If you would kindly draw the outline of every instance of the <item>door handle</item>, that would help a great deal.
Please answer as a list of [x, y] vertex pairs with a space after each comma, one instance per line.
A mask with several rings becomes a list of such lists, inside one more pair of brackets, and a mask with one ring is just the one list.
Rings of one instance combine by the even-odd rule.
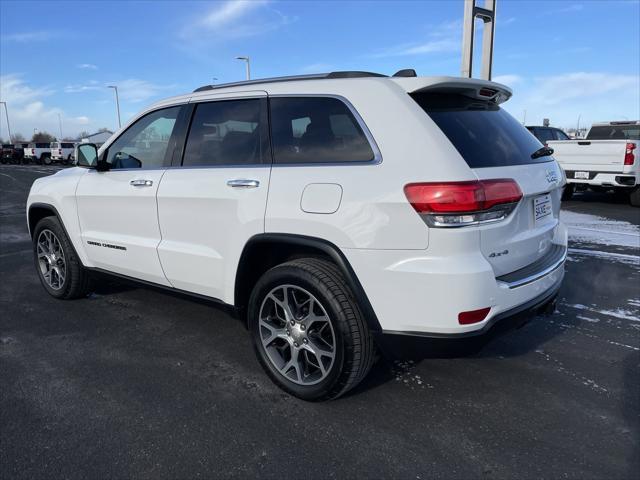
[[244, 179], [236, 179], [227, 181], [227, 186], [234, 188], [255, 188], [259, 187], [260, 182], [258, 180]]
[[130, 185], [136, 187], [148, 187], [153, 185], [153, 181], [152, 180], [140, 179], [135, 179], [137, 180], [132, 180], [130, 181]]

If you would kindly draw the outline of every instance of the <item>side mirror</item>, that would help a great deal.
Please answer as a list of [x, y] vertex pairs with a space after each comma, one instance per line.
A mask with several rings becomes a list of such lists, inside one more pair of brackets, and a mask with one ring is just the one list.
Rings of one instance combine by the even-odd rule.
[[91, 143], [84, 143], [77, 145], [75, 155], [76, 161], [76, 165], [80, 167], [89, 168], [96, 168], [98, 163], [98, 151], [96, 145]]

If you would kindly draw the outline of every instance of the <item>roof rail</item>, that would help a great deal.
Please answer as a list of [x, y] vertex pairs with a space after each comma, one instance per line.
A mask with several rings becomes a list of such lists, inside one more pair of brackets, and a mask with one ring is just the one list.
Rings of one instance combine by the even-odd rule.
[[207, 85], [197, 88], [193, 93], [204, 91], [240, 86], [259, 84], [306, 80], [329, 79], [363, 78], [368, 77], [388, 77], [385, 75], [371, 72], [359, 71], [337, 71], [328, 73], [276, 77], [243, 81], [220, 84], [212, 85]]

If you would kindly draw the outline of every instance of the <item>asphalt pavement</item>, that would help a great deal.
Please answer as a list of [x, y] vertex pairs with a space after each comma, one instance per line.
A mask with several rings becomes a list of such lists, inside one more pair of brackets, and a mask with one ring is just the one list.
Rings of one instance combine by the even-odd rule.
[[[605, 478], [610, 479], [637, 478], [640, 466], [640, 250], [636, 241], [640, 212], [613, 195], [584, 193], [564, 205], [571, 232], [571, 255], [556, 314], [539, 318], [490, 342], [479, 353], [411, 362], [381, 358], [365, 381], [349, 395], [328, 403], [305, 403], [283, 393], [268, 380], [253, 355], [248, 334], [241, 323], [213, 304], [101, 278], [96, 292], [85, 299], [61, 302], [48, 296], [37, 279], [23, 208], [33, 179], [53, 173], [58, 167], [1, 165], [0, 174], [0, 479], [79, 478], [87, 479], [235, 477], [246, 478]], [[606, 241], [611, 231], [621, 240], [617, 244]]]

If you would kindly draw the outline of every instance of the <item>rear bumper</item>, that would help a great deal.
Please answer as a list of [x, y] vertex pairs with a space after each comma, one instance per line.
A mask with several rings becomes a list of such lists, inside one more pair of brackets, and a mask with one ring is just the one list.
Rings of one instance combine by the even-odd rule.
[[638, 176], [633, 172], [624, 173], [622, 172], [614, 172], [588, 171], [589, 179], [579, 179], [573, 178], [576, 172], [572, 170], [568, 170], [565, 172], [567, 179], [567, 183], [581, 185], [604, 186], [627, 187], [633, 187], [638, 184], [639, 180]]
[[480, 329], [463, 333], [445, 334], [410, 332], [383, 331], [375, 333], [376, 343], [384, 353], [395, 357], [412, 358], [422, 358], [428, 356], [447, 356], [468, 353], [472, 350], [476, 350], [493, 337], [507, 331], [519, 328], [537, 316], [552, 314], [556, 308], [556, 301], [561, 281], [555, 287], [523, 304], [495, 316]]
[[[492, 267], [481, 252], [457, 254], [430, 255], [428, 251], [370, 250], [343, 249], [344, 253], [361, 283], [384, 333], [419, 336], [456, 338], [481, 334], [501, 319], [548, 299], [559, 289], [564, 276], [564, 269], [567, 247], [567, 229], [561, 224], [556, 229], [549, 254], [539, 261], [520, 271], [497, 278]], [[483, 321], [471, 324], [460, 324], [457, 317], [461, 313], [487, 308], [491, 310]]]

